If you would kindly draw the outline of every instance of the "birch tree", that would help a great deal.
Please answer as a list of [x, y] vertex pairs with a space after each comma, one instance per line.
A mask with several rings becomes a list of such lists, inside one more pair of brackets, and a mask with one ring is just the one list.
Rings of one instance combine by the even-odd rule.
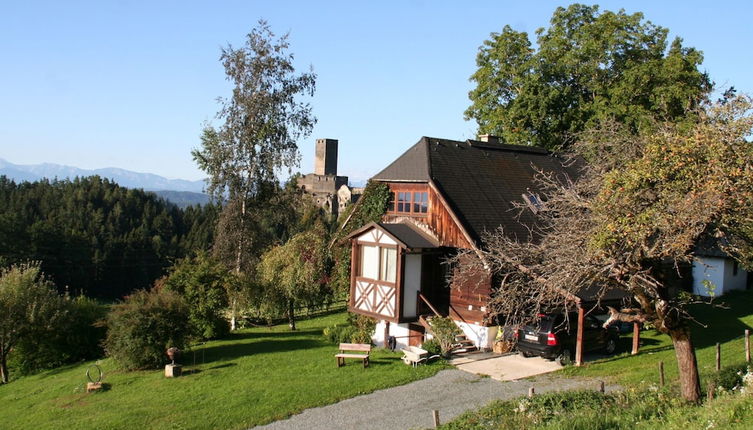
[[[252, 269], [255, 246], [253, 233], [256, 228], [252, 214], [266, 199], [264, 192], [265, 184], [275, 181], [275, 175], [282, 169], [297, 165], [300, 157], [297, 146], [298, 139], [309, 135], [315, 123], [310, 104], [301, 99], [306, 96], [313, 96], [316, 76], [312, 71], [296, 74], [287, 35], [276, 38], [266, 21], [261, 21], [247, 36], [244, 47], [236, 48], [230, 45], [222, 49], [220, 60], [224, 67], [226, 77], [233, 85], [232, 96], [219, 99], [220, 107], [216, 117], [223, 123], [216, 127], [207, 124], [201, 136], [201, 147], [191, 152], [199, 167], [209, 175], [206, 192], [224, 205], [216, 235], [215, 252], [221, 255], [232, 255], [232, 260], [226, 262], [239, 275]], [[230, 296], [231, 329], [235, 329], [238, 300]]]

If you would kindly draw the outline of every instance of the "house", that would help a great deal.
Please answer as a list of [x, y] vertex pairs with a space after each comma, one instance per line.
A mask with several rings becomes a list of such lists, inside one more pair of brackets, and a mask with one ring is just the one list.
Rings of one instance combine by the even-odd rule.
[[[352, 233], [350, 310], [379, 320], [373, 342], [380, 344], [389, 336], [395, 336], [398, 346], [416, 345], [421, 342], [426, 329], [425, 316], [434, 313], [450, 316], [478, 348], [490, 348], [496, 336], [497, 324], [490, 317], [485, 306], [492, 292], [492, 275], [486, 272], [462, 280], [447, 289], [450, 270], [444, 262], [459, 249], [477, 249], [485, 232], [502, 226], [506, 233], [525, 240], [529, 237], [528, 224], [532, 226], [538, 201], [535, 177], [541, 171], [564, 176], [576, 173], [561, 158], [541, 148], [501, 144], [495, 136], [482, 136], [477, 140], [459, 141], [424, 137], [391, 164], [371, 178], [387, 185], [392, 193], [387, 212], [379, 223], [371, 223]], [[521, 210], [518, 203], [529, 204], [529, 209]]]
[[721, 249], [718, 239], [705, 240], [696, 247], [695, 252], [696, 258], [692, 264], [692, 294], [709, 297], [717, 297], [733, 290], [743, 290], [751, 288], [753, 281], [753, 275], [738, 266], [738, 262]]
[[357, 200], [363, 189], [348, 187], [348, 176], [341, 176], [337, 175], [338, 139], [316, 139], [315, 150], [314, 171], [299, 178], [297, 184], [305, 193], [310, 195], [315, 202], [319, 206], [328, 214], [336, 218], [345, 208], [349, 204]]

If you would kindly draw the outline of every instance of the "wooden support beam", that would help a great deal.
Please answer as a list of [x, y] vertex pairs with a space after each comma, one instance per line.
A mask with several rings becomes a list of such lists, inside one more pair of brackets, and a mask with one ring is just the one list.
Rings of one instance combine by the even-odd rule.
[[633, 337], [632, 350], [631, 355], [635, 355], [639, 353], [640, 333], [640, 326], [638, 322], [633, 322]]
[[385, 326], [384, 330], [383, 343], [384, 348], [389, 348], [389, 341], [388, 341], [390, 329], [390, 323], [389, 321], [385, 321]]
[[584, 321], [585, 311], [583, 307], [579, 306], [578, 309], [578, 322], [577, 333], [576, 350], [575, 365], [580, 367], [583, 363], [583, 343]]

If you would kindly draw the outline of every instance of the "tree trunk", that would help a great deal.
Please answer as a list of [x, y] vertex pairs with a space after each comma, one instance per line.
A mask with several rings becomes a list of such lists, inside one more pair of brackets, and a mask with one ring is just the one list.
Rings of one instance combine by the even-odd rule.
[[688, 328], [684, 327], [670, 330], [669, 334], [673, 342], [678, 366], [681, 390], [682, 395], [685, 400], [696, 403], [700, 400], [700, 382], [695, 351]]
[[0, 383], [7, 384], [9, 379], [7, 363], [7, 359], [5, 351], [0, 351]]
[[[241, 271], [243, 246], [243, 239], [245, 231], [245, 223], [246, 207], [245, 192], [241, 202], [240, 231], [238, 237], [238, 243], [236, 251], [236, 262], [235, 269], [236, 275], [240, 275]], [[230, 330], [234, 332], [237, 328], [237, 319], [236, 315], [237, 311], [237, 299], [234, 297], [231, 301], [231, 313]]]
[[230, 310], [231, 314], [230, 327], [231, 331], [235, 331], [237, 327], [237, 323], [236, 312], [237, 302], [236, 298], [232, 298], [231, 302], [231, 306]]
[[296, 330], [295, 322], [294, 307], [294, 301], [289, 299], [288, 304], [288, 313], [287, 311], [289, 321], [289, 325], [291, 330]]

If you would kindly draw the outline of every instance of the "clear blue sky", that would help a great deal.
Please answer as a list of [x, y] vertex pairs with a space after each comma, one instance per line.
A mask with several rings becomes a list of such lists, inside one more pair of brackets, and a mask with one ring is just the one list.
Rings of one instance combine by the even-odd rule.
[[[424, 135], [460, 139], [475, 135], [475, 123], [463, 121], [477, 51], [483, 40], [506, 24], [530, 33], [547, 24], [556, 6], [570, 3], [549, 1], [479, 1], [467, 2], [433, 1], [202, 1], [42, 1], [3, 0], [0, 4], [0, 157], [17, 164], [56, 163], [86, 168], [117, 167], [175, 178], [198, 179], [204, 176], [191, 161], [190, 150], [197, 146], [202, 122], [213, 119], [217, 109], [216, 98], [230, 93], [218, 60], [220, 48], [228, 43], [239, 46], [259, 18], [265, 18], [276, 33], [290, 32], [291, 49], [301, 70], [311, 64], [318, 75], [317, 92], [312, 102], [318, 123], [312, 135], [299, 143], [303, 159], [299, 171], [313, 171], [313, 141], [323, 136], [340, 140], [340, 173], [357, 180], [369, 178]], [[671, 29], [670, 37], [682, 36], [686, 44], [704, 51], [704, 68], [720, 88], [735, 85], [740, 91], [753, 93], [752, 5], [745, 1], [600, 1], [601, 9], [642, 11], [651, 22]]]

